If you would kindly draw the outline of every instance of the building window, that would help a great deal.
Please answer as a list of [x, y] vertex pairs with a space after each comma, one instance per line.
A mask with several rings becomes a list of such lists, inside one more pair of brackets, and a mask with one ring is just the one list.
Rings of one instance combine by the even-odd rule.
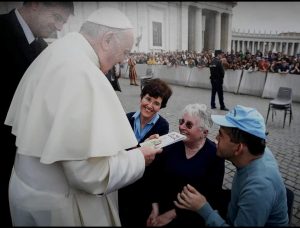
[[162, 23], [158, 22], [152, 22], [153, 28], [153, 46], [160, 46], [161, 48], [162, 44]]

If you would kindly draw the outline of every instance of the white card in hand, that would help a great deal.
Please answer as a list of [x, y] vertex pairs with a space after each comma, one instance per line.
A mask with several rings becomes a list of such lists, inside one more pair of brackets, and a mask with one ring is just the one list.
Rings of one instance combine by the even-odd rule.
[[177, 132], [172, 132], [161, 136], [157, 139], [153, 139], [146, 141], [142, 143], [140, 143], [140, 146], [147, 146], [155, 148], [161, 148], [177, 142], [185, 139], [187, 137]]

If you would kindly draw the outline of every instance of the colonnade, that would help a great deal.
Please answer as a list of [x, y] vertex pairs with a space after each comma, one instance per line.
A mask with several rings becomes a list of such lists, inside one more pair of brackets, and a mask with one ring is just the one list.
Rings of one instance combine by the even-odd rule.
[[244, 54], [248, 50], [251, 54], [255, 54], [257, 50], [261, 51], [263, 54], [270, 51], [275, 52], [280, 52], [286, 54], [290, 56], [294, 56], [300, 53], [300, 34], [269, 34], [241, 33], [233, 32], [231, 44], [231, 49], [235, 51], [242, 51]]
[[210, 49], [214, 50], [217, 49], [221, 49], [226, 51], [230, 51], [231, 45], [231, 37], [232, 33], [231, 29], [232, 25], [232, 12], [220, 9], [207, 5], [203, 3], [199, 3], [185, 2], [187, 3], [182, 3], [181, 8], [181, 50], [200, 51]]

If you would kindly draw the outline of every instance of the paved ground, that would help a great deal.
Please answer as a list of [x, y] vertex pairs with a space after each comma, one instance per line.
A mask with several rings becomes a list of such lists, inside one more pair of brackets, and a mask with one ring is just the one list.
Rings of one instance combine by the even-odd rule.
[[[293, 103], [293, 117], [291, 126], [288, 125], [288, 117], [287, 117], [285, 129], [282, 127], [283, 121], [283, 112], [277, 112], [272, 123], [271, 114], [268, 121], [267, 128], [269, 132], [267, 143], [278, 161], [281, 172], [287, 187], [294, 191], [295, 195], [293, 209], [293, 217], [291, 222], [291, 226], [300, 226], [300, 141], [300, 103]], [[180, 111], [189, 103], [203, 103], [210, 106], [210, 90], [205, 89], [185, 87], [183, 86], [171, 85], [173, 90], [173, 94], [168, 103], [167, 107], [161, 110], [160, 114], [166, 118], [170, 124], [170, 130], [178, 131], [178, 126], [177, 121], [180, 115]], [[237, 104], [240, 104], [245, 106], [254, 107], [266, 118], [269, 100], [247, 95], [239, 95], [225, 92], [224, 95], [225, 105], [230, 109]], [[120, 83], [123, 92], [117, 92], [117, 93], [126, 112], [137, 110], [139, 104], [140, 86], [129, 86], [129, 79], [121, 78]], [[232, 177], [235, 171], [235, 167], [230, 162], [226, 162], [226, 172], [223, 185], [223, 188], [231, 188]], [[214, 125], [208, 137], [214, 140], [217, 133], [218, 127]], [[213, 114], [225, 114], [226, 112], [217, 109], [213, 110]]]

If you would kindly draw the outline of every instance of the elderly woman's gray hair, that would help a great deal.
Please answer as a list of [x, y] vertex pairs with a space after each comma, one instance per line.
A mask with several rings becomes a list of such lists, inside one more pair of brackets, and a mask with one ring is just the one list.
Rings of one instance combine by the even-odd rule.
[[182, 117], [184, 114], [188, 114], [191, 116], [198, 117], [200, 123], [199, 128], [203, 130], [208, 130], [212, 127], [213, 123], [211, 117], [211, 113], [210, 111], [205, 104], [200, 104], [197, 103], [193, 104], [189, 104], [184, 108], [182, 112]]

